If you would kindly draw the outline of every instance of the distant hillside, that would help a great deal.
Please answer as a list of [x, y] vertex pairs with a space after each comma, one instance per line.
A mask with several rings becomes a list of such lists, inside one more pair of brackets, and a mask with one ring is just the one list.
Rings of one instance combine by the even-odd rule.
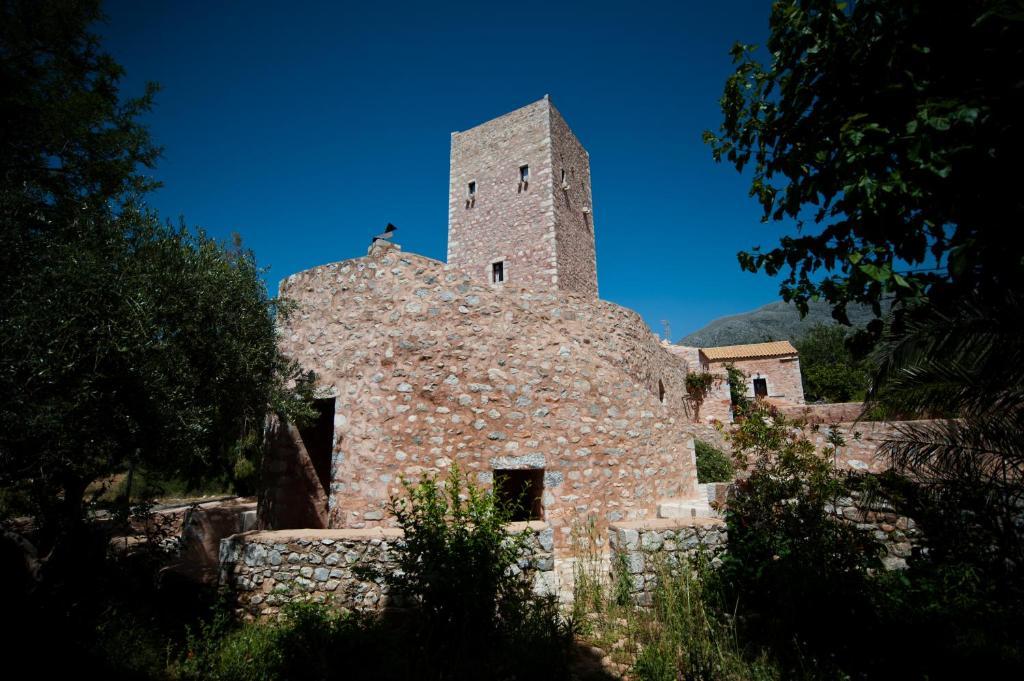
[[[834, 324], [829, 305], [822, 301], [810, 303], [808, 315], [801, 320], [794, 304], [777, 301], [748, 312], [716, 319], [703, 328], [688, 335], [678, 341], [679, 345], [705, 347], [762, 342], [772, 340], [782, 340], [797, 341], [811, 328], [819, 323]], [[864, 326], [873, 316], [869, 307], [851, 305], [848, 309], [848, 315], [853, 326]]]

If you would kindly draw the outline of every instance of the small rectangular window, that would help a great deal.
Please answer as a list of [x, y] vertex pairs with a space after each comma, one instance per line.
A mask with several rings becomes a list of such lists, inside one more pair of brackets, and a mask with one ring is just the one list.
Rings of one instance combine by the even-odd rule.
[[754, 393], [756, 397], [767, 397], [768, 393], [766, 379], [762, 378], [754, 378], [753, 381]]
[[476, 188], [476, 182], [474, 181], [468, 183], [468, 198], [475, 198]]
[[542, 502], [544, 469], [527, 469], [525, 470], [495, 470], [493, 479], [495, 495], [499, 501], [510, 513], [510, 520], [515, 521], [543, 520], [543, 507]]
[[564, 169], [562, 169], [561, 172], [561, 180], [562, 184], [566, 184], [566, 173]]
[[504, 280], [504, 273], [503, 262], [496, 262], [492, 264], [492, 283], [502, 283]]
[[521, 182], [527, 182], [529, 179], [529, 165], [523, 165], [519, 167], [520, 179]]

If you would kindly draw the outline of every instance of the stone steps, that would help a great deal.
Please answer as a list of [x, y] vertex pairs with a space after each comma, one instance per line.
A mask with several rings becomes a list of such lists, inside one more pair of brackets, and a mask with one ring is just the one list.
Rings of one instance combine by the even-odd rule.
[[708, 518], [717, 517], [717, 513], [711, 508], [706, 498], [667, 499], [659, 502], [657, 508], [657, 518], [693, 518], [697, 517]]

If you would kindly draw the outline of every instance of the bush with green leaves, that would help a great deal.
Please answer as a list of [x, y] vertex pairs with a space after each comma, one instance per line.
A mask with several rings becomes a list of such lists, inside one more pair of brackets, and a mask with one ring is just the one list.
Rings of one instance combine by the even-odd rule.
[[182, 657], [176, 669], [176, 675], [186, 680], [221, 681], [311, 681], [336, 678], [362, 679], [405, 678], [412, 672], [401, 656], [387, 655], [387, 650], [401, 647], [399, 630], [387, 628], [370, 618], [353, 613], [343, 614], [324, 605], [311, 602], [286, 604], [279, 620], [238, 623], [225, 603], [221, 603], [213, 617], [188, 632]]
[[733, 413], [736, 418], [742, 418], [752, 406], [752, 401], [747, 395], [747, 385], [746, 381], [747, 377], [741, 369], [730, 363], [725, 363], [724, 367], [727, 373], [727, 378], [730, 390], [730, 401], [733, 409]]
[[512, 509], [497, 497], [467, 480], [455, 465], [443, 482], [429, 476], [416, 483], [403, 482], [405, 495], [391, 499], [390, 508], [404, 532], [404, 540], [394, 551], [398, 570], [381, 574], [390, 589], [412, 600], [416, 621], [416, 647], [423, 665], [443, 677], [457, 678], [477, 672], [483, 663], [496, 675], [557, 677], [564, 671], [573, 633], [572, 622], [562, 618], [554, 595], [543, 597], [534, 593], [527, 573], [529, 538], [526, 533], [510, 533], [508, 526]]
[[712, 388], [718, 379], [715, 375], [708, 372], [687, 372], [685, 380], [685, 385], [689, 403], [693, 408], [693, 418], [698, 419], [701, 406]]
[[729, 456], [720, 450], [701, 440], [694, 440], [697, 474], [699, 483], [726, 482], [732, 479], [734, 472], [734, 468]]
[[800, 357], [800, 366], [805, 397], [810, 402], [823, 401], [833, 403], [863, 400], [869, 383], [868, 375], [862, 361], [855, 359], [847, 343], [848, 330], [838, 325], [818, 324], [810, 329], [795, 345]]
[[829, 453], [817, 450], [807, 435], [808, 426], [759, 405], [729, 434], [738, 466], [750, 470], [750, 476], [737, 482], [725, 516], [729, 533], [728, 551], [724, 556], [720, 576], [726, 592], [744, 605], [749, 632], [754, 632], [797, 664], [799, 650], [823, 651], [824, 660], [848, 661], [861, 654], [858, 631], [877, 623], [871, 604], [872, 590], [868, 575], [881, 569], [880, 547], [871, 535], [836, 514], [837, 501], [848, 494], [847, 475], [837, 470]]

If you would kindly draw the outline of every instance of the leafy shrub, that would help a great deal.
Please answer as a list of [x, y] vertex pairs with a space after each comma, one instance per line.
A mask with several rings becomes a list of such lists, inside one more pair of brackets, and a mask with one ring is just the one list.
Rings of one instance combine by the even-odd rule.
[[729, 532], [729, 545], [720, 574], [725, 591], [747, 605], [749, 630], [764, 635], [777, 650], [790, 653], [793, 665], [806, 664], [806, 660], [793, 659], [805, 648], [821, 653], [824, 658], [850, 661], [861, 654], [860, 633], [876, 626], [869, 573], [881, 569], [880, 547], [872, 536], [836, 515], [837, 500], [847, 494], [847, 477], [835, 469], [831, 456], [817, 450], [805, 434], [804, 426], [758, 405], [729, 436], [740, 465], [751, 465], [751, 475], [738, 483], [725, 515]]
[[730, 362], [723, 365], [727, 372], [727, 379], [729, 383], [730, 391], [730, 399], [733, 410], [734, 416], [738, 419], [742, 418], [752, 407], [752, 402], [747, 394], [746, 374]]
[[804, 393], [808, 401], [840, 402], [859, 401], [864, 399], [869, 380], [862, 361], [855, 359], [847, 344], [847, 332], [843, 326], [818, 324], [813, 327], [795, 344], [799, 354]]
[[480, 665], [488, 665], [495, 675], [528, 676], [558, 676], [566, 664], [566, 656], [573, 634], [571, 622], [562, 619], [554, 596], [541, 597], [533, 593], [530, 582], [523, 575], [529, 539], [527, 534], [512, 534], [506, 529], [512, 509], [464, 478], [456, 465], [443, 483], [429, 476], [416, 484], [403, 482], [406, 495], [391, 500], [390, 507], [406, 537], [394, 552], [399, 570], [380, 575], [393, 591], [413, 599], [417, 620], [415, 634], [422, 663], [442, 676], [462, 677], [479, 672]]
[[693, 418], [698, 418], [701, 406], [718, 378], [715, 375], [708, 372], [688, 372], [685, 379], [685, 386], [689, 401], [692, 406], [694, 411]]
[[724, 482], [732, 480], [734, 469], [731, 460], [725, 453], [709, 444], [700, 440], [694, 440], [696, 459], [696, 466], [699, 483]]
[[285, 605], [280, 620], [238, 623], [223, 603], [213, 618], [188, 632], [184, 655], [177, 671], [181, 678], [216, 681], [311, 681], [332, 678], [370, 679], [385, 678], [404, 678], [411, 670], [402, 666], [402, 656], [383, 652], [402, 648], [398, 630], [389, 629], [375, 620], [353, 613], [343, 615], [321, 604], [306, 602]]

